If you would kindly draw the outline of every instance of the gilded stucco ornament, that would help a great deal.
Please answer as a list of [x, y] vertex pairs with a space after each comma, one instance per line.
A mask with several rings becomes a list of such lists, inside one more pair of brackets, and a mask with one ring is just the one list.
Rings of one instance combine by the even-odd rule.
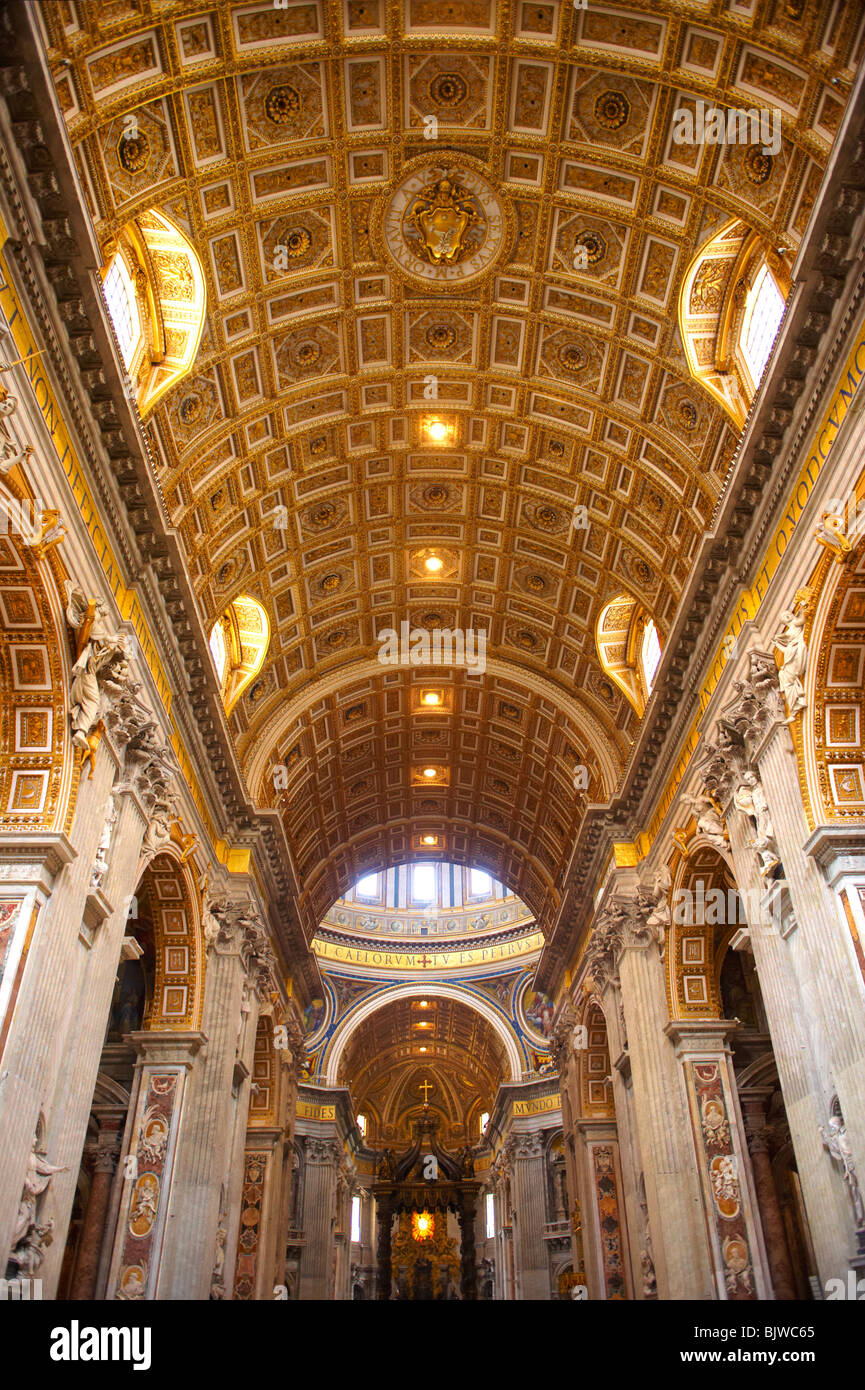
[[444, 290], [476, 283], [491, 270], [512, 238], [513, 216], [503, 196], [492, 185], [482, 163], [463, 155], [423, 155], [407, 163], [376, 219], [372, 232], [400, 276], [427, 290]]

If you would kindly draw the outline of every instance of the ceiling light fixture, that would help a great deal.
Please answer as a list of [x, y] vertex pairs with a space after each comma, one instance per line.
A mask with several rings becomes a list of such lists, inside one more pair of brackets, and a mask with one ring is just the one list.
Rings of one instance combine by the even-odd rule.
[[421, 842], [425, 845], [431, 846], [435, 846], [437, 843], [437, 837], [432, 835], [430, 835], [421, 837]]
[[426, 430], [431, 440], [436, 443], [441, 443], [447, 438], [449, 431], [448, 427], [444, 422], [437, 420], [433, 420], [426, 423]]
[[442, 697], [440, 693], [435, 691], [425, 691], [422, 696], [422, 703], [426, 706], [434, 707], [442, 704]]
[[438, 573], [443, 567], [444, 561], [436, 555], [430, 555], [425, 559], [424, 564], [427, 571], [431, 573]]
[[435, 778], [438, 774], [436, 768], [432, 767], [427, 768], [423, 769], [423, 776], [428, 779]]

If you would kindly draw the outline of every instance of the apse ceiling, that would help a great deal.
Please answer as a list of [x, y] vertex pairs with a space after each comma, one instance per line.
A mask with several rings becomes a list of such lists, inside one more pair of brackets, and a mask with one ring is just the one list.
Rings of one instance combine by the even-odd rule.
[[[145, 419], [167, 508], [180, 534], [206, 624], [242, 593], [259, 599], [273, 624], [269, 657], [229, 720], [254, 799], [283, 809], [308, 932], [361, 871], [412, 857], [423, 833], [440, 835], [446, 858], [487, 865], [549, 923], [586, 802], [612, 795], [638, 719], [597, 659], [594, 628], [603, 606], [619, 593], [635, 595], [668, 633], [698, 540], [714, 514], [736, 438], [720, 402], [690, 376], [677, 322], [679, 291], [697, 251], [735, 218], [792, 260], [808, 218], [857, 63], [859, 5], [763, 0], [575, 8], [561, 0], [290, 0], [284, 5], [105, 0], [98, 5], [46, 0], [39, 8], [52, 72], [96, 233], [104, 248], [129, 220], [155, 207], [183, 231], [202, 258], [209, 308], [194, 369]], [[431, 673], [379, 665], [377, 633], [406, 621], [429, 630], [461, 628], [487, 633], [486, 672], [442, 669], [440, 709], [424, 710], [417, 695]], [[781, 112], [780, 150], [673, 143], [673, 111], [697, 99]], [[589, 788], [574, 792], [574, 763], [588, 766]], [[272, 766], [286, 766], [287, 786], [273, 789]], [[431, 550], [444, 562], [434, 575], [422, 563]], [[425, 428], [432, 419], [447, 429], [437, 443]], [[575, 507], [586, 507], [587, 526], [573, 526]]]
[[[426, 1095], [430, 1107], [447, 1118], [449, 1129], [463, 1132], [482, 1109], [490, 1110], [499, 1085], [510, 1075], [502, 1042], [489, 1022], [473, 1009], [457, 1000], [418, 993], [416, 997], [404, 998], [385, 1006], [365, 1019], [348, 1042], [340, 1067], [340, 1084], [350, 1085], [355, 1108], [368, 1116], [367, 1139], [386, 1140], [408, 1130], [408, 1118], [421, 1110]], [[475, 1141], [480, 1127], [469, 1136]], [[432, 1089], [420, 1090], [425, 1081]]]

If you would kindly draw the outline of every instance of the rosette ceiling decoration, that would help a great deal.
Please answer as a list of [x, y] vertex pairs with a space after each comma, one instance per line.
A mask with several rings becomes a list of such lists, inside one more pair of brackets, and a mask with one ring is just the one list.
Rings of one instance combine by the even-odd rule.
[[[843, 111], [855, 61], [860, 7], [778, 0], [575, 7], [558, 0], [290, 0], [284, 5], [117, 0], [85, 5], [62, 0], [38, 7], [55, 85], [98, 240], [105, 249], [152, 208], [181, 230], [203, 262], [208, 310], [194, 366], [144, 417], [166, 505], [180, 536], [207, 627], [240, 595], [257, 598], [272, 624], [267, 660], [229, 717], [253, 799], [282, 809], [309, 931], [359, 873], [418, 854], [424, 834], [438, 837], [434, 856], [486, 865], [549, 923], [586, 804], [613, 796], [640, 720], [597, 656], [596, 624], [617, 594], [638, 598], [664, 638], [670, 632], [698, 542], [710, 524], [736, 447], [735, 419], [691, 372], [680, 330], [680, 291], [700, 250], [734, 221], [791, 268]], [[377, 633], [410, 626], [487, 633], [485, 672], [380, 665]], [[675, 143], [673, 112], [698, 101], [779, 112], [781, 139], [776, 155], [746, 144]], [[686, 309], [713, 345], [735, 253]], [[574, 765], [587, 767], [588, 787], [574, 790]], [[438, 705], [420, 704], [421, 687], [438, 691]]]

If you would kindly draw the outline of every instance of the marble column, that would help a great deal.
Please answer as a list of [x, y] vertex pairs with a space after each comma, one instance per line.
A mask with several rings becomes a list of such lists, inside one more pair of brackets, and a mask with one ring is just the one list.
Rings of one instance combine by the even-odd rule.
[[514, 1133], [509, 1141], [512, 1170], [512, 1193], [514, 1208], [514, 1242], [516, 1298], [520, 1300], [550, 1300], [550, 1282], [547, 1254], [544, 1241], [545, 1211], [545, 1165], [542, 1133], [534, 1131]]
[[[279, 1146], [278, 1190], [274, 1195], [276, 1217], [265, 1237], [265, 1249], [270, 1251], [269, 1275], [263, 1263], [261, 1273], [262, 1280], [269, 1279], [273, 1286], [285, 1284], [285, 1254], [294, 1198], [294, 1186], [296, 1179], [294, 1138], [297, 1102], [297, 1088], [300, 1069], [300, 1038], [296, 1054], [290, 1047], [275, 1049], [277, 1076], [277, 1110], [282, 1136]], [[257, 1297], [267, 1297], [266, 1293], [259, 1293]]]
[[585, 1202], [582, 1208], [583, 1226], [583, 1244], [589, 1298], [595, 1300], [624, 1299], [633, 1297], [627, 1231], [621, 1202], [622, 1182], [616, 1121], [582, 1119], [577, 1123], [578, 1139], [585, 1154]]
[[[92, 876], [77, 937], [83, 954], [77, 991], [69, 993], [74, 1016], [70, 1021], [68, 1042], [56, 1077], [53, 1109], [62, 1119], [57, 1133], [56, 1161], [68, 1164], [68, 1171], [57, 1184], [57, 1226], [69, 1219], [74, 1198], [74, 1179], [85, 1139], [124, 938], [129, 929], [128, 904], [137, 884], [142, 842], [148, 823], [148, 812], [134, 790], [119, 791], [115, 781], [111, 799], [116, 820], [111, 831], [106, 872], [98, 886]], [[63, 1243], [57, 1239], [45, 1263], [46, 1278], [58, 1275]]]
[[110, 1199], [122, 1135], [116, 1131], [99, 1142], [90, 1155], [91, 1187], [78, 1250], [75, 1269], [69, 1294], [70, 1300], [92, 1300], [95, 1294], [97, 1279], [107, 1224]]
[[461, 1206], [459, 1214], [461, 1234], [460, 1281], [461, 1299], [469, 1301], [477, 1300], [477, 1266], [475, 1230], [476, 1216], [476, 1192], [464, 1188], [461, 1195]]
[[335, 1252], [334, 1271], [334, 1300], [345, 1301], [350, 1299], [351, 1269], [351, 1248], [350, 1235], [351, 1213], [351, 1199], [355, 1183], [353, 1168], [343, 1159], [338, 1168], [336, 1194]]
[[795, 1300], [797, 1295], [784, 1224], [772, 1170], [769, 1133], [766, 1124], [766, 1104], [771, 1094], [769, 1089], [749, 1088], [739, 1092], [751, 1159], [758, 1207], [764, 1238], [770, 1274], [776, 1300]]
[[163, 1252], [158, 1295], [160, 1299], [208, 1299], [217, 1251], [217, 1235], [222, 1217], [228, 1249], [228, 1192], [224, 1192], [225, 1208], [220, 1212], [220, 1194], [231, 1166], [237, 1089], [248, 1077], [248, 1067], [238, 1074], [236, 1045], [246, 971], [243, 932], [231, 928], [210, 944], [207, 955], [202, 1030], [207, 1043], [191, 1078], [181, 1126], [172, 1189], [170, 1215]]
[[255, 968], [250, 969], [245, 960], [240, 1019], [240, 1029], [237, 1036], [230, 1102], [227, 1106], [226, 1124], [232, 1136], [226, 1152], [226, 1169], [222, 1182], [225, 1198], [224, 1223], [226, 1231], [226, 1255], [224, 1273], [225, 1296], [230, 1296], [234, 1286], [242, 1214], [244, 1206], [243, 1195], [245, 1160], [251, 1091], [251, 1080], [257, 1023], [266, 982]]
[[[779, 908], [785, 889], [780, 885], [768, 889], [760, 875], [757, 857], [751, 845], [753, 826], [741, 811], [728, 805], [726, 819], [736, 880], [748, 921], [748, 943], [752, 951], [766, 1015], [817, 1264], [822, 1281], [846, 1274], [845, 1252], [852, 1246], [852, 1223], [846, 1195], [823, 1148], [819, 1128], [825, 1124], [831, 1086], [818, 1060], [824, 1049], [820, 1037], [820, 1014], [815, 997], [816, 982], [807, 963], [791, 943], [801, 932]], [[774, 918], [765, 905], [774, 902]]]
[[656, 1297], [652, 1239], [644, 1202], [642, 1175], [643, 1171], [635, 1120], [632, 1071], [618, 976], [607, 978], [602, 975], [599, 981], [601, 1003], [606, 1025], [610, 1073], [622, 1185], [621, 1219], [625, 1222], [632, 1297], [637, 1300]]
[[336, 1191], [341, 1149], [335, 1140], [307, 1138], [306, 1143], [306, 1182], [304, 1200], [304, 1223], [305, 1245], [301, 1267], [300, 1296], [301, 1300], [322, 1300], [332, 1298], [334, 1291], [334, 1248]]
[[393, 1216], [391, 1193], [380, 1193], [377, 1198], [376, 1293], [376, 1300], [381, 1301], [390, 1301], [392, 1286], [392, 1224]]
[[642, 1161], [659, 1299], [712, 1299], [715, 1295], [700, 1189], [681, 1070], [665, 1031], [669, 1018], [663, 969], [657, 945], [650, 936], [625, 930], [619, 965], [622, 1001], [633, 1080], [634, 1111]]
[[[792, 909], [794, 928], [786, 939], [798, 976], [810, 982], [815, 1015], [815, 1055], [822, 1083], [820, 1124], [827, 1126], [832, 1093], [837, 1094], [858, 1173], [865, 1173], [865, 988], [841, 905], [814, 859], [802, 852], [810, 835], [801, 792], [797, 759], [788, 726], [776, 720], [755, 752]], [[852, 1205], [848, 1213], [848, 1244], [854, 1250]], [[812, 1145], [822, 1145], [819, 1133], [813, 1136]], [[823, 1162], [831, 1170], [831, 1161], [824, 1151]]]
[[748, 1300], [772, 1298], [772, 1290], [761, 1226], [757, 1214], [756, 1196], [727, 1037], [733, 1023], [727, 1020], [676, 1020], [665, 1029], [674, 1043], [682, 1068], [688, 1100], [695, 1158], [701, 1180], [717, 1293], [719, 1299]]
[[239, 1229], [235, 1245], [236, 1251], [230, 1283], [226, 1272], [225, 1288], [232, 1298], [240, 1300], [269, 1299], [274, 1298], [274, 1286], [283, 1282], [273, 1276], [273, 1248], [276, 1231], [282, 1169], [282, 1133], [279, 1129], [257, 1125], [247, 1131], [245, 1148], [242, 1158], [242, 1180]]
[[[75, 817], [70, 836], [20, 837], [14, 848], [5, 835], [2, 854], [4, 888], [20, 885], [28, 918], [36, 911], [33, 923], [20, 922], [25, 934], [32, 925], [16, 986], [14, 1009], [8, 1008], [0, 1092], [0, 1257], [5, 1258], [11, 1243], [27, 1166], [41, 1111], [44, 1118], [43, 1142], [49, 1162], [69, 1170], [55, 1175], [42, 1203], [40, 1215], [55, 1222], [54, 1243], [48, 1247], [40, 1273], [46, 1298], [55, 1291], [85, 1134], [83, 1126], [74, 1146], [66, 1130], [66, 1104], [80, 1099], [89, 1113], [95, 1073], [87, 1095], [68, 1097], [56, 1089], [67, 1047], [76, 1045], [79, 1032], [91, 1034], [94, 1045], [101, 1045], [107, 1018], [76, 1014], [88, 948], [79, 939], [96, 851], [105, 819], [116, 763], [102, 743], [97, 750], [93, 779], [85, 777], [80, 783]], [[64, 1157], [57, 1158], [62, 1139]]]
[[206, 1039], [200, 1031], [138, 1030], [126, 1036], [137, 1052], [127, 1123], [112, 1202], [118, 1203], [106, 1289], [107, 1299], [130, 1300], [164, 1298], [160, 1282], [164, 1249], [173, 1237], [171, 1203], [182, 1124], [190, 1109], [188, 1091], [196, 1069], [202, 1062], [200, 1054]]

